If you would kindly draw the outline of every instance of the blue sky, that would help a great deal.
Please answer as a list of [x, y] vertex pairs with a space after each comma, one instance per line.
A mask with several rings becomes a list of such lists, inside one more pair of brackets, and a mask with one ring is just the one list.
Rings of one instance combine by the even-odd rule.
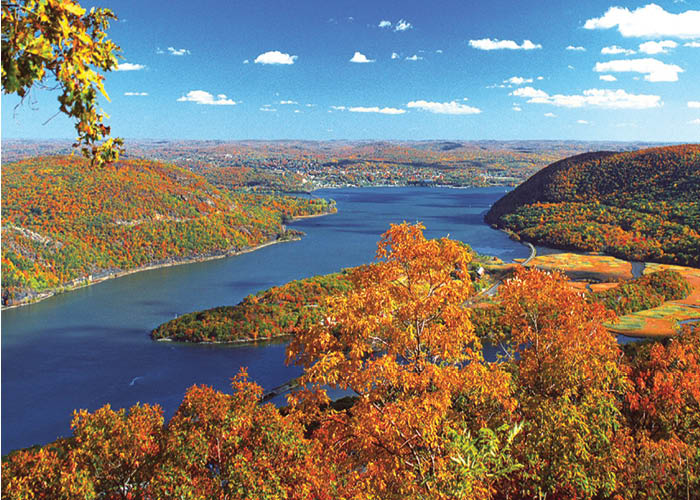
[[[114, 134], [128, 138], [191, 139], [540, 139], [700, 141], [700, 0], [644, 2], [515, 0], [419, 2], [397, 1], [201, 1], [197, 2], [124, 0], [94, 4], [113, 9], [120, 19], [110, 27], [111, 38], [124, 49], [120, 70], [106, 75], [106, 87], [112, 102], [103, 104]], [[61, 115], [42, 125], [57, 109], [56, 93], [37, 91], [19, 107], [17, 96], [2, 96], [2, 132], [4, 138], [73, 138], [73, 124]]]

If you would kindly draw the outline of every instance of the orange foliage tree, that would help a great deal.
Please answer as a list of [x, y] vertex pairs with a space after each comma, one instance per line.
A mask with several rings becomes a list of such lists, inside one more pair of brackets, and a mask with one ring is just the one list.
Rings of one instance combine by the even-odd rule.
[[[496, 365], [485, 364], [464, 302], [474, 293], [466, 267], [471, 257], [465, 245], [449, 239], [425, 240], [422, 225], [393, 225], [381, 238], [375, 263], [352, 270], [347, 277], [354, 284], [350, 292], [330, 298], [325, 306], [329, 312], [324, 321], [293, 339], [287, 357], [305, 367], [302, 383], [307, 387], [294, 397], [295, 409], [319, 425], [315, 435], [327, 456], [350, 474], [346, 496], [377, 495], [382, 498], [452, 498], [489, 497], [495, 478], [515, 468], [503, 453], [516, 432], [507, 432], [504, 416], [513, 410], [509, 376]], [[329, 399], [323, 386], [352, 391], [357, 399], [348, 411], [328, 408]]]

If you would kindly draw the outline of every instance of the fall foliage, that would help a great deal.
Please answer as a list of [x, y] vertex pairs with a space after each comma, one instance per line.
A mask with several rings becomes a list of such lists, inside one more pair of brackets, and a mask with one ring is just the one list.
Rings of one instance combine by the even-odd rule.
[[104, 76], [98, 71], [110, 71], [117, 68], [120, 48], [106, 36], [110, 21], [117, 19], [110, 9], [93, 8], [88, 12], [73, 0], [2, 0], [2, 87], [5, 94], [15, 93], [24, 99], [35, 86], [43, 86], [44, 82], [55, 79], [61, 91], [58, 100], [60, 104], [59, 111], [76, 120], [77, 144], [85, 157], [90, 158], [93, 165], [100, 165], [117, 160], [123, 143], [122, 139], [109, 137], [111, 128], [104, 124], [105, 113], [98, 109], [98, 92], [109, 100], [103, 84]]
[[[420, 225], [392, 226], [381, 238], [375, 263], [351, 269], [341, 276], [350, 284], [315, 295], [321, 313], [297, 332], [288, 348], [288, 360], [304, 366], [300, 388], [290, 396], [290, 405], [282, 410], [261, 402], [263, 390], [240, 373], [233, 381], [232, 395], [201, 386], [192, 387], [167, 426], [158, 407], [137, 404], [128, 411], [105, 407], [94, 412], [76, 411], [72, 436], [47, 445], [14, 452], [3, 458], [2, 488], [6, 498], [169, 498], [536, 499], [637, 499], [696, 498], [700, 482], [700, 332], [688, 324], [675, 339], [620, 346], [602, 322], [614, 319], [614, 313], [569, 285], [562, 274], [524, 268], [502, 283], [493, 301], [491, 323], [480, 325], [480, 330], [497, 330], [481, 339], [474, 327], [474, 311], [467, 306], [475, 296], [469, 273], [470, 250], [464, 244], [447, 239], [425, 240]], [[641, 285], [676, 297], [678, 280], [672, 272], [646, 276]], [[496, 343], [502, 355], [495, 361], [484, 360], [481, 347], [486, 338]], [[332, 403], [326, 390], [344, 389], [350, 396]], [[291, 289], [319, 291], [313, 281], [295, 283]], [[271, 295], [282, 298], [285, 293], [282, 286]]]
[[498, 201], [485, 217], [488, 222], [510, 230], [526, 240], [553, 247], [605, 253], [628, 260], [662, 262], [681, 265], [700, 266], [700, 145], [684, 145], [650, 149], [626, 153], [595, 153], [576, 156], [550, 165]]

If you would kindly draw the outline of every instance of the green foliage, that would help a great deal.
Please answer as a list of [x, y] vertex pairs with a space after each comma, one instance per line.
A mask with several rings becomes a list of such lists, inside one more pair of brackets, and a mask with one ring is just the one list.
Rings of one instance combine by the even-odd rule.
[[154, 339], [168, 339], [192, 342], [230, 342], [272, 338], [292, 335], [299, 331], [309, 328], [326, 314], [325, 308], [320, 305], [326, 296], [347, 291], [350, 287], [350, 283], [342, 272], [294, 281], [279, 287], [275, 287], [247, 297], [236, 306], [223, 306], [199, 312], [188, 313], [161, 325], [150, 333]]
[[77, 142], [84, 156], [89, 157], [94, 166], [118, 160], [123, 140], [118, 138], [108, 138], [111, 129], [104, 124], [105, 113], [98, 109], [98, 92], [109, 99], [102, 82], [105, 78], [98, 71], [110, 71], [118, 67], [117, 56], [120, 50], [107, 36], [108, 23], [117, 18], [110, 9], [92, 8], [88, 14], [78, 3], [68, 0], [28, 0], [2, 1], [2, 87], [5, 94], [14, 93], [24, 98], [34, 86], [55, 79], [60, 87], [59, 111], [76, 120]]
[[656, 307], [667, 301], [685, 299], [692, 290], [685, 278], [675, 271], [667, 270], [645, 275], [641, 277], [621, 284], [615, 288], [591, 294], [591, 300], [600, 303], [620, 316]]
[[685, 145], [651, 149], [630, 153], [600, 153], [576, 156], [549, 166], [497, 202], [486, 216], [487, 221], [515, 232], [526, 240], [554, 247], [607, 253], [628, 260], [664, 262], [700, 267], [700, 145]]

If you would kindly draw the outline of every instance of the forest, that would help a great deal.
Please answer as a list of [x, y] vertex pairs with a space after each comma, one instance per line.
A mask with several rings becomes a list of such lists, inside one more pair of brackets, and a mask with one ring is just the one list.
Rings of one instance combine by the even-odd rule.
[[[408, 185], [489, 186], [515, 186], [552, 162], [576, 154], [603, 149], [623, 151], [641, 148], [644, 143], [540, 141], [213, 141], [159, 141], [129, 140], [122, 157], [156, 160], [176, 164], [203, 176], [217, 186], [254, 191], [308, 192], [320, 188], [346, 186]], [[3, 141], [3, 154], [11, 161], [37, 155], [70, 153], [70, 144], [57, 141]]]
[[233, 253], [265, 243], [299, 236], [286, 229], [284, 223], [294, 217], [329, 213], [335, 211], [334, 203], [319, 199], [237, 192], [216, 188], [205, 179], [177, 166], [146, 160], [126, 160], [95, 170], [85, 160], [67, 156], [36, 157], [2, 165], [2, 269], [2, 304], [12, 305], [36, 298], [38, 293], [58, 291], [125, 271], [151, 266]]
[[700, 260], [700, 145], [684, 145], [647, 149], [636, 152], [616, 153], [607, 152], [580, 155], [557, 162], [544, 169], [497, 202], [486, 215], [487, 222], [508, 230], [527, 241], [553, 247], [603, 253], [629, 260], [658, 262], [699, 267]]
[[[3, 458], [2, 489], [7, 498], [251, 498], [516, 499], [566, 498], [633, 499], [696, 498], [700, 487], [700, 330], [687, 324], [677, 336], [665, 342], [646, 342], [621, 345], [602, 323], [616, 316], [599, 301], [589, 300], [557, 273], [523, 268], [501, 284], [494, 299], [501, 355], [494, 361], [485, 360], [472, 309], [462, 307], [477, 293], [468, 268], [473, 256], [463, 244], [446, 238], [426, 240], [419, 225], [393, 225], [381, 238], [374, 263], [345, 271], [343, 285], [317, 301], [326, 312], [320, 320], [298, 331], [287, 348], [287, 361], [304, 369], [299, 386], [282, 410], [262, 402], [263, 391], [241, 371], [232, 381], [232, 393], [223, 393], [202, 385], [190, 388], [175, 415], [166, 423], [159, 406], [137, 404], [130, 409], [114, 410], [108, 405], [93, 412], [75, 411], [72, 436], [46, 445], [13, 452]], [[635, 285], [651, 287], [659, 293], [677, 296], [680, 281], [671, 273]], [[350, 396], [334, 403], [329, 399], [327, 389], [344, 389]]]

